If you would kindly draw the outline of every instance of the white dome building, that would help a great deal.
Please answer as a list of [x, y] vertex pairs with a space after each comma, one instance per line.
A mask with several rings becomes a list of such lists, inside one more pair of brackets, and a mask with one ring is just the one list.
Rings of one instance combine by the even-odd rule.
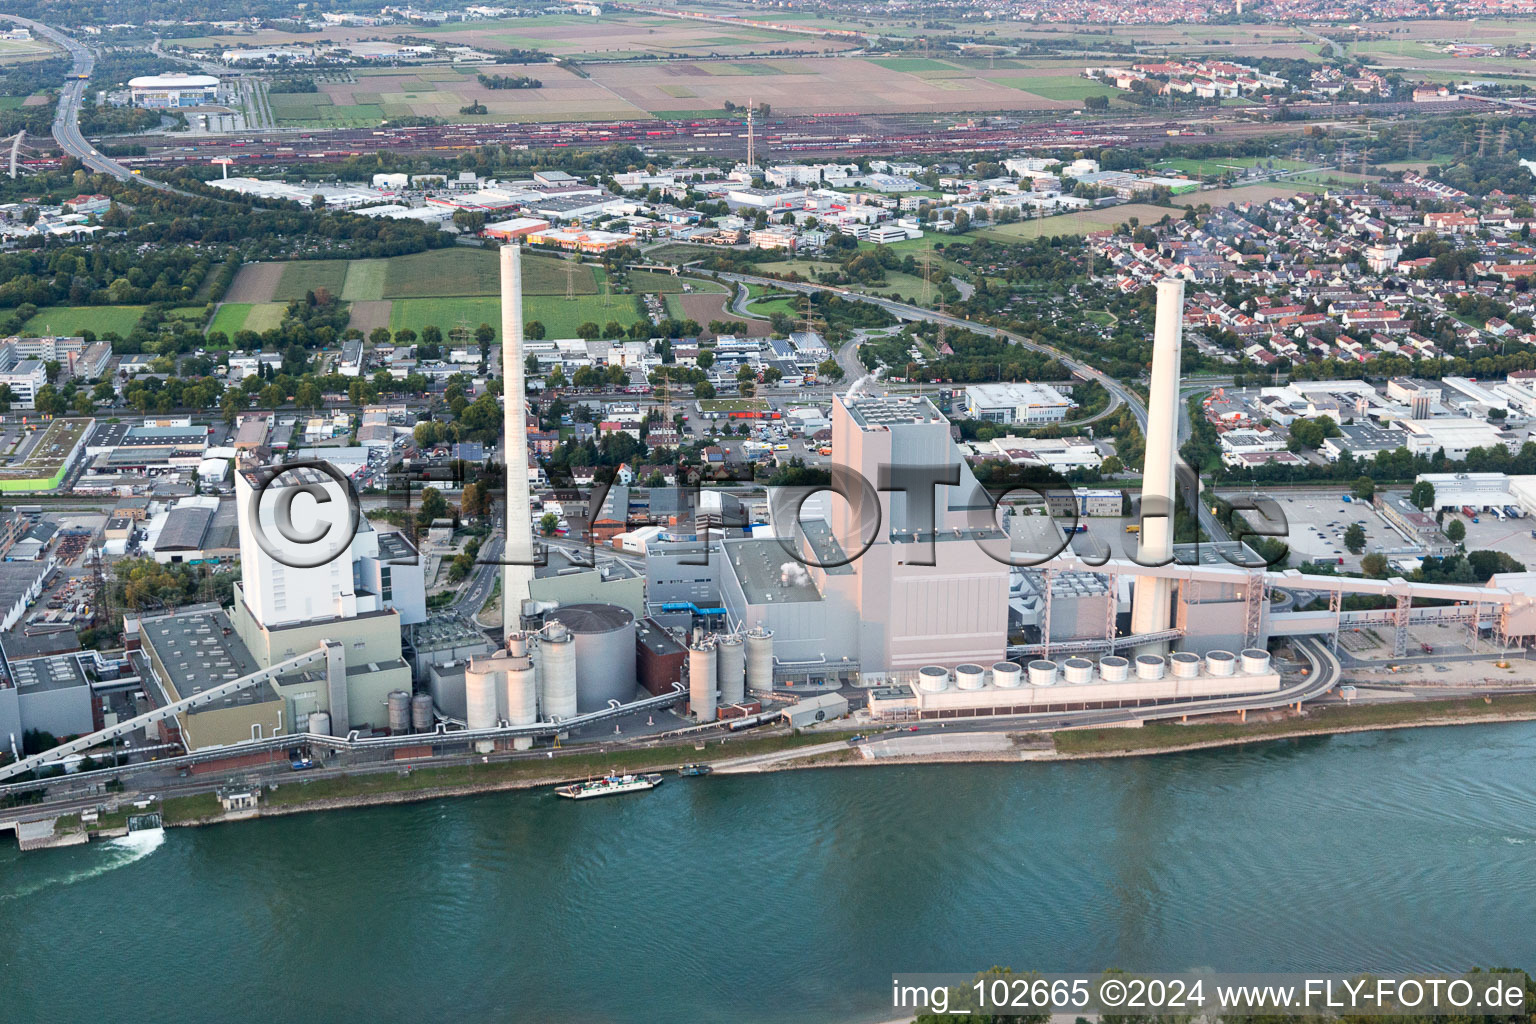
[[219, 79], [210, 75], [175, 73], [136, 77], [128, 82], [133, 105], [146, 108], [172, 108], [197, 106], [219, 102]]

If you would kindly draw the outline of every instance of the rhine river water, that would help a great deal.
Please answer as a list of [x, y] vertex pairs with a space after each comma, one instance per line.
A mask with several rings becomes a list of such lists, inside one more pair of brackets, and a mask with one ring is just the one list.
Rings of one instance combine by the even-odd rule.
[[905, 766], [669, 780], [653, 793], [573, 804], [541, 790], [170, 830], [158, 844], [107, 843], [26, 854], [0, 849], [0, 1017], [10, 1021], [219, 1022], [371, 1021], [708, 1022], [712, 1024], [799, 1024], [888, 1020], [890, 977], [895, 971], [971, 971], [997, 964], [1032, 970], [1397, 970], [1536, 965], [1536, 724], [1527, 723], [1361, 734], [1147, 758], [1048, 764]]

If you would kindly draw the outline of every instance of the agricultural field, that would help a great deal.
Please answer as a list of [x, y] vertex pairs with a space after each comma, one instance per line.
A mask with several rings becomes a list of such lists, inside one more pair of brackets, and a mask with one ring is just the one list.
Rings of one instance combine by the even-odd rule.
[[[378, 111], [375, 119], [430, 115], [458, 122], [526, 122], [550, 120], [587, 120], [646, 117], [646, 111], [620, 100], [594, 82], [558, 65], [543, 64], [465, 67], [383, 68], [356, 71], [352, 81], [321, 82], [319, 93], [306, 96], [339, 109]], [[542, 81], [542, 88], [492, 90], [478, 81], [481, 74], [529, 75]], [[460, 114], [461, 107], [482, 103], [488, 110], [484, 115]], [[284, 115], [276, 110], [277, 95], [272, 96], [275, 112], [281, 121]], [[323, 107], [313, 116], [324, 117]]]
[[1257, 166], [1264, 170], [1300, 171], [1313, 166], [1307, 162], [1275, 157], [1221, 157], [1204, 159], [1184, 158], [1165, 160], [1157, 164], [1154, 169], [1160, 172], [1174, 172], [1195, 177], [1217, 177], [1228, 172], [1239, 172]]
[[[999, 242], [1013, 242], [1025, 239], [1064, 235], [1081, 235], [1111, 229], [1135, 216], [1143, 223], [1152, 223], [1175, 212], [1163, 207], [1134, 203], [987, 227], [975, 230], [972, 234]], [[1216, 194], [1216, 192], [1198, 194], [1200, 198]]]
[[110, 331], [124, 337], [131, 332], [145, 313], [147, 307], [142, 305], [124, 306], [66, 306], [44, 307], [22, 327], [21, 334], [25, 336], [75, 336], [87, 329], [99, 336]]
[[231, 340], [236, 331], [251, 330], [259, 333], [279, 326], [287, 307], [286, 302], [269, 302], [265, 303], [224, 303], [218, 310], [205, 333], [223, 332]]
[[1213, 207], [1226, 205], [1231, 202], [1246, 202], [1263, 203], [1273, 199], [1285, 199], [1301, 194], [1320, 194], [1329, 190], [1330, 186], [1299, 182], [1287, 183], [1259, 183], [1209, 190], [1173, 197], [1172, 202], [1179, 207], [1191, 207], [1207, 204]]
[[49, 54], [54, 48], [49, 42], [39, 38], [28, 40], [0, 40], [0, 64], [15, 63], [37, 59]]
[[[414, 298], [397, 300], [387, 303], [389, 309], [387, 326], [392, 332], [408, 328], [420, 334], [425, 326], [437, 326], [445, 336], [462, 322], [472, 333], [482, 322], [490, 325], [497, 331], [497, 344], [500, 340], [501, 310], [499, 297], [449, 297], [445, 298]], [[524, 315], [528, 315], [527, 302]]]
[[1104, 96], [1114, 99], [1119, 91], [1107, 84], [1090, 80], [1074, 74], [1062, 74], [1052, 75], [1038, 74], [1029, 76], [1000, 78], [995, 80], [1010, 87], [1048, 99], [1062, 101], [1080, 101], [1090, 96]]

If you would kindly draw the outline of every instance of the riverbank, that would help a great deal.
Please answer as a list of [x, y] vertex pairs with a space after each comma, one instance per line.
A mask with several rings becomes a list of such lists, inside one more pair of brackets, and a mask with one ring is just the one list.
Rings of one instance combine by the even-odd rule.
[[[497, 792], [544, 788], [605, 772], [667, 771], [685, 762], [712, 763], [723, 775], [837, 767], [924, 764], [1006, 763], [1106, 759], [1235, 747], [1258, 742], [1375, 731], [1536, 720], [1536, 694], [1362, 705], [1322, 705], [1300, 713], [1276, 712], [1244, 722], [1150, 723], [1140, 727], [1063, 730], [1052, 734], [1006, 733], [1009, 743], [999, 745], [997, 731], [970, 733], [987, 740], [965, 750], [963, 724], [947, 737], [958, 742], [939, 752], [905, 754], [895, 750], [874, 757], [819, 732], [584, 754], [545, 760], [527, 760], [449, 767], [404, 767], [398, 772], [284, 783], [264, 793], [256, 817], [282, 816], [340, 809], [401, 804]], [[249, 812], [225, 815], [211, 793], [165, 800], [161, 809], [167, 826], [180, 828], [252, 818]]]

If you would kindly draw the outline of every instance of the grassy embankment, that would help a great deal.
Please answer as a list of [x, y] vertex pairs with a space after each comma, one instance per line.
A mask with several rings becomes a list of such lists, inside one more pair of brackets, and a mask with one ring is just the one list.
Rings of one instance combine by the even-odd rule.
[[1280, 720], [1249, 723], [1218, 723], [1183, 725], [1171, 723], [1148, 723], [1145, 727], [1067, 731], [1054, 734], [1056, 753], [1073, 756], [1167, 751], [1208, 744], [1257, 741], [1284, 736], [1428, 725], [1473, 723], [1505, 717], [1536, 716], [1536, 695], [1513, 695], [1485, 700], [1478, 698], [1381, 704], [1332, 705], [1310, 709], [1305, 717], [1288, 717]]

